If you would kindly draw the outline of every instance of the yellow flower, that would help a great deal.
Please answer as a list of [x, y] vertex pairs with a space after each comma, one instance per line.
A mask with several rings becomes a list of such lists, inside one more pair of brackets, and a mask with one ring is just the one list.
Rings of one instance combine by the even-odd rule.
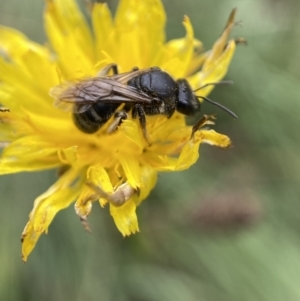
[[[186, 125], [184, 115], [176, 113], [169, 119], [161, 115], [147, 117], [147, 130], [151, 146], [145, 141], [138, 120], [130, 118], [124, 121], [115, 133], [107, 134], [108, 123], [95, 134], [85, 134], [76, 127], [72, 119], [72, 115], [56, 108], [53, 104], [53, 99], [49, 94], [50, 89], [64, 82], [89, 76], [95, 76], [99, 70], [111, 63], [117, 63], [120, 72], [126, 72], [137, 66], [141, 68], [158, 66], [176, 78], [186, 77], [195, 89], [207, 83], [220, 81], [225, 75], [235, 49], [235, 41], [227, 39], [233, 27], [235, 11], [232, 12], [223, 32], [210, 51], [202, 52], [202, 43], [194, 38], [193, 29], [188, 17], [184, 17], [183, 24], [186, 30], [186, 37], [166, 42], [164, 30], [166, 16], [160, 0], [137, 1], [131, 0], [121, 0], [114, 19], [106, 4], [96, 3], [91, 7], [92, 33], [74, 0], [48, 0], [46, 4], [45, 17], [45, 25], [50, 45], [43, 46], [29, 40], [21, 33], [8, 27], [0, 27], [0, 104], [9, 110], [0, 110], [0, 142], [3, 150], [0, 162], [0, 174], [58, 168], [64, 170], [57, 181], [43, 194], [36, 199], [27, 224], [22, 235], [22, 256], [25, 261], [42, 233], [46, 233], [50, 224], [58, 211], [69, 206], [75, 200], [75, 211], [88, 228], [86, 219], [90, 212], [93, 201], [99, 201], [102, 207], [109, 201], [111, 214], [119, 231], [125, 236], [139, 231], [136, 213], [136, 208], [148, 195], [155, 185], [158, 172], [185, 170], [197, 161], [199, 144], [206, 143], [224, 148], [230, 146], [230, 139], [209, 129], [201, 129], [190, 139], [192, 128]], [[201, 89], [201, 95], [205, 96], [211, 91], [212, 86]], [[213, 123], [206, 119], [202, 125]]]

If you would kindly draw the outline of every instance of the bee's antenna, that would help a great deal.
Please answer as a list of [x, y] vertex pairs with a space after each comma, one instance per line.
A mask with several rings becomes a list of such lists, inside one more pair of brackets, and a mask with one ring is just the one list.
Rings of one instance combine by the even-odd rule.
[[217, 82], [207, 83], [193, 91], [195, 92], [208, 86], [212, 86], [213, 84], [213, 86], [222, 85], [232, 85], [233, 83], [234, 82], [229, 80], [227, 81], [221, 81]]
[[230, 110], [224, 106], [206, 97], [202, 96], [200, 96], [196, 95], [197, 98], [200, 98], [220, 108], [227, 112], [229, 114], [236, 119], [238, 119], [238, 116]]

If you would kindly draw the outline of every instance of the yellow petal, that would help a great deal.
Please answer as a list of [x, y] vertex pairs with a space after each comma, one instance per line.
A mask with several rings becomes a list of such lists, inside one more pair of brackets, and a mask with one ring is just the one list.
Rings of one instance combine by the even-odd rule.
[[194, 55], [194, 56], [191, 61], [186, 74], [188, 76], [192, 75], [193, 73], [200, 69], [200, 68], [204, 63], [207, 58], [208, 54], [208, 52], [204, 52], [206, 53], [197, 54], [199, 55]]
[[156, 183], [157, 179], [157, 171], [154, 169], [149, 165], [143, 165], [141, 168], [141, 176], [140, 180], [141, 184], [140, 191], [137, 198], [135, 199], [136, 205], [139, 205], [140, 202], [147, 198], [151, 191], [154, 187]]
[[165, 116], [157, 115], [159, 116], [151, 116], [146, 119], [150, 121], [149, 123], [148, 130], [150, 134], [150, 141], [154, 143], [150, 146], [150, 151], [155, 150], [155, 148], [163, 146], [170, 141], [179, 139], [173, 139], [173, 135], [179, 133], [186, 128], [186, 124], [185, 119], [183, 114], [175, 113], [173, 117], [169, 119]]
[[132, 198], [130, 199], [120, 207], [116, 207], [112, 205], [110, 205], [110, 214], [111, 214], [118, 229], [122, 234], [124, 236], [128, 236], [137, 232], [139, 232], [138, 222], [136, 212], [136, 205]]
[[136, 122], [132, 120], [124, 120], [118, 130], [124, 134], [123, 140], [128, 140], [132, 141], [134, 145], [129, 145], [126, 147], [130, 150], [129, 153], [141, 153], [146, 143], [141, 131], [140, 125]]
[[73, 183], [78, 176], [78, 170], [71, 169], [61, 176], [59, 180], [43, 194], [35, 200], [33, 209], [30, 214], [28, 222], [22, 234], [22, 257], [23, 261], [26, 261], [28, 256], [33, 249], [37, 241], [42, 233], [47, 233], [48, 227], [58, 211], [62, 210], [70, 205], [78, 195], [82, 185], [82, 181], [77, 180], [74, 185]]
[[92, 207], [92, 201], [94, 201], [93, 195], [94, 197], [95, 193], [95, 192], [91, 190], [88, 186], [84, 186], [81, 191], [79, 196], [74, 206], [76, 214], [79, 216], [81, 220], [86, 220], [88, 215], [90, 214]]
[[39, 54], [40, 56], [44, 56], [47, 52], [45, 48], [42, 46], [29, 40], [25, 35], [18, 31], [14, 29], [4, 26], [0, 26], [0, 55], [7, 61], [18, 63], [29, 50]]
[[[26, 75], [26, 77], [31, 79], [31, 84], [36, 86], [36, 91], [43, 92], [47, 97], [47, 92], [50, 87], [54, 85], [57, 79], [56, 65], [51, 62], [51, 56], [48, 49], [29, 40], [21, 33], [15, 30], [6, 27], [0, 26], [0, 57], [2, 53], [2, 60], [8, 64], [13, 68], [17, 69]], [[6, 82], [11, 82], [6, 73], [2, 80]], [[26, 80], [25, 83], [22, 82], [24, 86], [28, 84]], [[16, 73], [16, 79], [18, 80], [18, 76]], [[5, 74], [1, 72], [0, 76]], [[38, 84], [36, 83], [38, 78]]]
[[[12, 141], [12, 140], [16, 139], [16, 136], [14, 132], [13, 133], [13, 128], [10, 123], [10, 120], [11, 116], [10, 112], [4, 112], [0, 111], [0, 148], [2, 148], [6, 146], [8, 142]], [[0, 91], [0, 100], [2, 95]]]
[[60, 161], [64, 164], [68, 165], [72, 165], [76, 163], [78, 159], [78, 151], [77, 153], [78, 146], [72, 146], [70, 147], [58, 150], [58, 156]]
[[[231, 13], [228, 20], [225, 28], [219, 39], [215, 42], [211, 50], [201, 55], [200, 60], [201, 62], [204, 57], [205, 60], [201, 71], [188, 78], [191, 85], [196, 89], [206, 84], [207, 83], [220, 81], [225, 75], [235, 50], [235, 41], [233, 40], [227, 42], [230, 33], [235, 24], [234, 20], [236, 11], [235, 8]], [[215, 87], [209, 86], [200, 90], [199, 95], [205, 96]]]
[[[230, 40], [226, 48], [219, 58], [212, 62], [206, 70], [202, 70], [194, 75], [187, 78], [192, 87], [196, 89], [206, 84], [206, 83], [217, 82], [221, 80], [226, 74], [236, 48], [236, 44], [235, 44], [234, 40]], [[214, 86], [209, 86], [199, 90], [198, 94], [202, 96], [207, 96]]]
[[[77, 135], [76, 137], [77, 132], [76, 127], [69, 116], [63, 113], [65, 112], [60, 112], [54, 108], [50, 108], [46, 116], [41, 113], [39, 114], [34, 113], [31, 111], [23, 109], [23, 122], [26, 123], [27, 129], [23, 131], [32, 132], [38, 134], [46, 139], [50, 142], [59, 143], [63, 147], [68, 147], [73, 144], [75, 145], [81, 141]], [[47, 112], [42, 112], [45, 114]], [[72, 133], [72, 135], [69, 134]]]
[[[157, 52], [158, 47], [163, 43], [164, 39], [165, 12], [160, 0], [137, 1], [133, 0], [122, 0], [119, 4], [115, 19], [118, 41], [117, 54], [114, 58], [118, 63], [119, 61], [125, 70], [130, 70], [134, 65], [142, 68], [150, 66]], [[128, 60], [128, 52], [131, 56], [131, 60]]]
[[[231, 144], [229, 137], [218, 133], [213, 130], [201, 130], [196, 132], [193, 139], [189, 139], [191, 129], [189, 128], [182, 132], [182, 141], [186, 141], [182, 144], [180, 144], [180, 140], [178, 140], [178, 151], [180, 150], [179, 156], [175, 157], [166, 155], [161, 155], [153, 153], [149, 153], [145, 158], [145, 161], [158, 171], [175, 171], [184, 170], [189, 168], [197, 161], [199, 157], [199, 153], [198, 151], [200, 143], [205, 143], [223, 148], [228, 148]], [[176, 153], [174, 144], [172, 145], [174, 154]]]
[[209, 55], [203, 66], [203, 71], [207, 71], [206, 70], [211, 68], [210, 64], [215, 64], [215, 62], [218, 58], [223, 52], [228, 39], [230, 33], [235, 24], [234, 21], [235, 16], [236, 12], [236, 9], [233, 9], [230, 15], [225, 28], [222, 34], [219, 39], [215, 42]]
[[97, 186], [99, 186], [106, 192], [112, 192], [113, 190], [113, 186], [111, 182], [110, 178], [106, 170], [99, 164], [100, 165], [94, 165], [89, 167], [87, 173], [87, 180], [92, 182], [93, 183]]
[[[49, 99], [48, 92], [50, 88], [57, 84], [57, 65], [53, 63], [50, 59], [50, 55], [46, 52], [41, 54], [38, 52], [31, 50], [29, 50], [23, 55], [21, 63], [30, 75], [33, 84], [35, 84], [37, 90], [43, 92], [46, 99]], [[51, 99], [51, 106], [53, 101]], [[40, 76], [44, 74], [46, 76]], [[37, 83], [38, 78], [38, 85]]]
[[85, 72], [90, 72], [95, 61], [93, 44], [91, 34], [84, 18], [74, 0], [66, 0], [62, 1], [58, 0], [48, 0], [44, 18], [45, 18], [45, 25], [47, 34], [52, 46], [58, 55], [59, 62], [64, 71], [64, 75], [68, 77], [82, 74], [90, 74]]
[[[92, 23], [95, 36], [95, 53], [97, 60], [103, 59], [103, 55], [102, 51], [110, 52], [108, 51], [111, 49], [107, 49], [107, 45], [111, 44], [112, 46], [114, 43], [113, 36], [114, 36], [113, 32], [114, 28], [111, 13], [106, 3], [94, 3], [92, 10]], [[112, 50], [115, 51], [115, 49]]]
[[227, 148], [230, 147], [231, 143], [231, 141], [229, 137], [225, 135], [221, 134], [218, 133], [213, 130], [200, 130], [202, 131], [195, 133], [199, 136], [201, 136], [202, 142], [205, 143], [223, 148]]
[[127, 179], [127, 182], [135, 189], [139, 187], [141, 185], [140, 180], [141, 174], [141, 170], [139, 162], [136, 157], [120, 155], [121, 156], [117, 156], [117, 157], [120, 162], [122, 166]]
[[161, 59], [159, 63], [162, 67], [165, 70], [174, 76], [179, 77], [185, 77], [187, 73], [191, 60], [193, 56], [195, 46], [198, 47], [202, 44], [200, 42], [194, 39], [194, 35], [193, 28], [189, 19], [186, 15], [184, 18], [183, 24], [186, 30], [186, 38], [180, 39], [172, 40], [166, 43], [164, 51], [165, 55]]
[[187, 169], [196, 162], [199, 157], [199, 153], [198, 151], [201, 141], [202, 140], [197, 137], [193, 138], [195, 139], [190, 139], [183, 148], [177, 161], [175, 167], [174, 165], [174, 170], [183, 170]]
[[[89, 168], [87, 172], [87, 180], [91, 182], [97, 186], [101, 187], [102, 190], [108, 193], [112, 193], [113, 191], [113, 186], [111, 182], [111, 180], [106, 170], [100, 164], [98, 165], [94, 165], [90, 167]], [[103, 207], [107, 202], [108, 201], [104, 199], [99, 197], [99, 201], [101, 206]]]
[[[46, 99], [50, 100], [47, 90], [41, 90], [38, 84], [37, 78], [32, 78], [28, 73], [22, 66], [9, 63], [5, 61], [0, 57], [0, 67], [1, 71], [0, 76], [0, 80], [3, 81], [3, 85], [1, 89], [8, 94], [11, 105], [7, 104], [10, 107], [20, 108], [21, 105], [26, 108], [31, 109], [34, 111], [40, 110], [42, 107], [45, 111], [45, 107], [50, 107], [50, 104], [40, 100], [42, 99]], [[20, 99], [20, 101], [16, 103], [15, 99]], [[2, 100], [1, 99], [1, 103], [4, 104]]]
[[150, 164], [155, 166], [157, 170], [164, 171], [176, 171], [188, 169], [192, 165], [196, 162], [199, 156], [198, 150], [199, 146], [202, 141], [202, 137], [199, 136], [199, 132], [196, 132], [193, 139], [189, 139], [181, 146], [181, 150], [178, 158], [165, 155], [159, 156], [150, 155], [148, 158]]
[[27, 136], [17, 140], [13, 142], [3, 150], [0, 161], [0, 174], [4, 174], [13, 173], [24, 171], [31, 171], [47, 169], [56, 167], [61, 164], [58, 159], [57, 152], [57, 148], [50, 143], [43, 140], [35, 136]]

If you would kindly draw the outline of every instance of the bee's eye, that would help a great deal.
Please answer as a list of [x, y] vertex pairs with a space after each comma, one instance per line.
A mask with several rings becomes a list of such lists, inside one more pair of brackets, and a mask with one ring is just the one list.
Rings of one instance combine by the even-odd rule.
[[177, 111], [183, 114], [188, 116], [193, 115], [199, 111], [200, 111], [200, 103], [196, 97], [195, 96], [193, 91], [187, 81], [187, 80], [183, 79], [179, 79], [178, 81], [177, 79], [178, 89], [178, 97], [176, 103], [176, 107]]

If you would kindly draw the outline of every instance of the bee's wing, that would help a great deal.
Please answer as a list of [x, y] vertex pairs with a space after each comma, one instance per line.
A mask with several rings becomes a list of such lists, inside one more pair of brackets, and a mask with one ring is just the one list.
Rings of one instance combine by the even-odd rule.
[[68, 82], [54, 87], [50, 90], [50, 94], [55, 100], [53, 105], [65, 111], [75, 111], [79, 113], [87, 110], [90, 106], [98, 101], [103, 97], [108, 96], [111, 92], [111, 85], [98, 80], [98, 78], [88, 78], [90, 79], [85, 79], [76, 83], [72, 83]]
[[[67, 83], [53, 87], [50, 91], [50, 95], [55, 98], [54, 105], [55, 106], [65, 111], [71, 111], [79, 113], [86, 111], [90, 106], [96, 103], [101, 102], [121, 103], [134, 102], [144, 104], [152, 104], [153, 98], [147, 94], [139, 91], [135, 88], [121, 82], [112, 77], [94, 77], [96, 78], [85, 79], [77, 83]], [[131, 72], [127, 74], [121, 74], [121, 81], [124, 81], [124, 77], [129, 78], [126, 82], [137, 75], [130, 75], [135, 72]]]
[[149, 72], [154, 69], [160, 69], [157, 67], [151, 67], [153, 68], [149, 68], [133, 71], [128, 72], [114, 75], [108, 77], [119, 82], [125, 84], [131, 79], [139, 75]]
[[82, 113], [88, 110], [92, 105], [93, 104], [87, 104], [75, 105], [74, 103], [61, 101], [56, 100], [53, 105], [61, 110], [68, 112], [78, 113]]

